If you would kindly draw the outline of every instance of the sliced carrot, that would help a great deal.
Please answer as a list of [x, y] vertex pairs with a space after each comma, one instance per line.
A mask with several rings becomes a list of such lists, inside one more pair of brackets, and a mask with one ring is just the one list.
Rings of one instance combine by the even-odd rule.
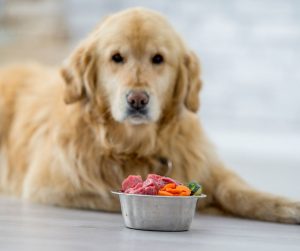
[[177, 189], [167, 188], [166, 187], [165, 191], [176, 194], [180, 193], [181, 191]]
[[191, 190], [187, 187], [183, 185], [177, 185], [174, 183], [168, 183], [170, 184], [166, 184], [163, 188], [160, 189], [158, 194], [160, 195], [175, 196], [189, 196], [191, 194]]
[[179, 193], [186, 194], [184, 195], [189, 196], [191, 194], [191, 190], [187, 187], [183, 185], [179, 185], [175, 188], [177, 189], [181, 192]]
[[184, 191], [180, 193], [180, 196], [190, 196], [191, 192], [189, 191]]
[[176, 188], [176, 184], [174, 183], [168, 183], [170, 184], [166, 184], [163, 188], [164, 189], [170, 188], [175, 189]]
[[165, 196], [173, 196], [173, 194], [165, 191], [160, 190], [158, 193], [158, 195]]

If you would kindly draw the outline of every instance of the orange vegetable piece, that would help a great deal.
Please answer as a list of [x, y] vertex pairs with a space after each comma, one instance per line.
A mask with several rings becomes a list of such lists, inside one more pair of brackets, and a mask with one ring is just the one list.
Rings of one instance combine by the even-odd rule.
[[183, 185], [179, 185], [175, 188], [178, 189], [180, 191], [180, 195], [187, 196], [189, 196], [191, 194], [191, 190], [187, 187]]
[[162, 188], [166, 190], [168, 188], [169, 188], [175, 189], [176, 188], [176, 184], [174, 183], [171, 183], [167, 184]]
[[170, 183], [168, 184], [167, 184], [162, 188], [159, 190], [158, 195], [167, 196], [189, 196], [191, 194], [191, 190], [187, 187], [183, 185], [177, 185], [174, 183]]
[[163, 196], [172, 196], [174, 195], [170, 193], [165, 191], [159, 190], [158, 195]]

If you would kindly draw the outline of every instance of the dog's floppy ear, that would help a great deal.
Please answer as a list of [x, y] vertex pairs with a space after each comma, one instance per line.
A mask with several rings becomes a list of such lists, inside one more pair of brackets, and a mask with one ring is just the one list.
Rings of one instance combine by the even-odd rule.
[[73, 53], [67, 60], [65, 64], [61, 70], [61, 74], [65, 82], [64, 100], [66, 104], [71, 104], [77, 101], [92, 97], [91, 96], [96, 86], [97, 79], [96, 60], [95, 52], [96, 53], [95, 47], [91, 41], [83, 41]]
[[185, 56], [184, 64], [187, 70], [187, 85], [186, 94], [184, 99], [184, 103], [187, 108], [193, 112], [197, 112], [199, 107], [200, 102], [199, 99], [199, 93], [201, 89], [202, 85], [202, 81], [200, 79], [200, 66], [199, 61], [197, 57], [194, 53], [190, 51]]

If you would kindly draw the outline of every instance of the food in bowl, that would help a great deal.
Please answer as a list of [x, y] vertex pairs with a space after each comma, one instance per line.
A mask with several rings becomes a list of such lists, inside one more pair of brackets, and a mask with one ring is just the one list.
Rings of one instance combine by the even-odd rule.
[[191, 190], [186, 186], [182, 185], [178, 185], [175, 183], [170, 183], [168, 184], [167, 184], [162, 188], [158, 191], [158, 195], [165, 196], [190, 196], [191, 192]]
[[191, 182], [185, 185], [171, 178], [162, 176], [155, 174], [149, 174], [144, 182], [142, 177], [138, 175], [129, 175], [122, 183], [121, 192], [132, 194], [154, 195], [167, 196], [182, 196], [199, 195], [202, 193], [202, 189], [201, 185], [200, 185], [195, 182]]
[[202, 192], [201, 186], [195, 182], [191, 182], [185, 185], [173, 179], [155, 174], [149, 174], [144, 182], [141, 176], [132, 175], [128, 176], [122, 183], [121, 192], [112, 192], [118, 195], [120, 200], [123, 219], [126, 227], [141, 230], [164, 231], [186, 231], [190, 228], [195, 211], [198, 199], [207, 197]]

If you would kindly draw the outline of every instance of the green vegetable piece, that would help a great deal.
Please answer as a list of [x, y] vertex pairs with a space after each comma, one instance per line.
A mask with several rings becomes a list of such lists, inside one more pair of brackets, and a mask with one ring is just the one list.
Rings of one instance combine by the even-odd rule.
[[191, 191], [191, 195], [201, 195], [202, 193], [202, 186], [195, 182], [189, 182], [187, 186]]
[[192, 195], [201, 195], [202, 193], [202, 187], [200, 185], [200, 188]]

